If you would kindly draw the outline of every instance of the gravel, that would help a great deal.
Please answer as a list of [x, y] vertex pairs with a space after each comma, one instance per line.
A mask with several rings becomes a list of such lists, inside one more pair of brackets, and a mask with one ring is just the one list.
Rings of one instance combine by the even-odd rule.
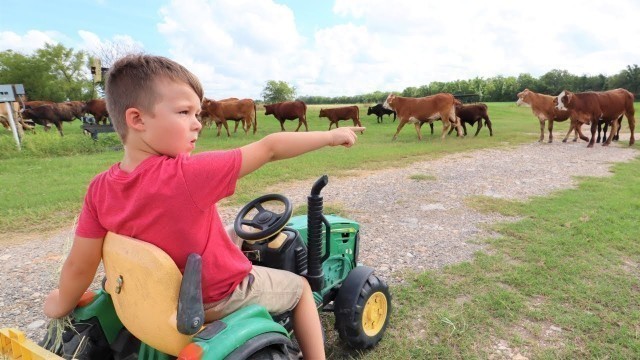
[[[438, 268], [471, 259], [475, 252], [484, 250], [482, 239], [495, 235], [486, 226], [497, 222], [514, 220], [495, 214], [482, 214], [464, 206], [464, 198], [475, 195], [521, 200], [576, 186], [575, 176], [609, 176], [612, 163], [629, 161], [639, 154], [623, 140], [621, 144], [587, 149], [585, 143], [534, 143], [507, 149], [487, 149], [451, 155], [444, 158], [415, 163], [407, 167], [376, 171], [357, 171], [338, 177], [330, 177], [329, 184], [323, 191], [325, 205], [336, 204], [361, 224], [361, 238], [360, 263], [375, 267], [377, 272], [391, 284], [403, 283], [403, 272]], [[69, 229], [58, 233], [2, 242], [8, 245], [0, 249], [0, 328], [13, 327], [21, 329], [34, 341], [40, 340], [45, 333], [46, 319], [42, 312], [43, 300], [50, 290], [57, 286], [58, 272], [65, 252], [73, 232]], [[313, 181], [289, 183], [285, 189], [270, 189], [269, 192], [278, 192], [289, 197], [295, 206], [305, 203]], [[221, 211], [225, 223], [231, 223], [239, 208], [222, 206]]]

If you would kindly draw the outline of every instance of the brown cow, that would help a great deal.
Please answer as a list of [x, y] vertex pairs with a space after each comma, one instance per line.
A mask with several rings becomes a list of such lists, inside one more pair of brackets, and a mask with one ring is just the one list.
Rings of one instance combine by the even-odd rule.
[[[492, 129], [492, 125], [487, 112], [488, 108], [486, 104], [482, 103], [470, 104], [465, 105], [456, 100], [455, 105], [455, 109], [456, 115], [463, 128], [464, 135], [467, 136], [466, 124], [473, 126], [477, 121], [478, 125], [477, 130], [474, 136], [477, 136], [483, 125], [483, 121], [488, 128], [491, 136], [493, 136]], [[454, 129], [452, 126], [448, 133], [449, 135]]]
[[595, 139], [595, 135], [596, 129], [600, 120], [611, 126], [611, 132], [607, 140], [602, 143], [603, 146], [608, 146], [617, 132], [619, 125], [618, 119], [623, 115], [627, 117], [629, 128], [631, 133], [630, 137], [629, 146], [633, 145], [635, 141], [634, 135], [635, 123], [634, 95], [630, 92], [624, 89], [618, 89], [601, 92], [591, 92], [573, 93], [567, 90], [562, 91], [554, 100], [557, 109], [562, 110], [568, 110], [572, 119], [575, 119], [579, 125], [586, 124], [591, 124], [591, 138], [587, 147], [593, 147]]
[[226, 121], [231, 120], [238, 121], [242, 121], [242, 127], [247, 135], [253, 125], [253, 134], [255, 134], [257, 130], [257, 115], [255, 102], [250, 99], [243, 99], [239, 100], [227, 99], [223, 101], [218, 101], [210, 99], [205, 99], [202, 104], [201, 118], [203, 116], [202, 111], [206, 117], [210, 118], [217, 124], [219, 123], [224, 125], [228, 133], [228, 128], [226, 125]]
[[265, 111], [265, 115], [273, 115], [280, 123], [281, 127], [281, 131], [285, 131], [284, 124], [283, 126], [285, 120], [292, 120], [297, 119], [299, 120], [299, 124], [295, 131], [297, 132], [304, 123], [305, 131], [308, 131], [308, 127], [306, 117], [307, 106], [303, 101], [297, 100], [295, 101], [288, 101], [265, 105], [264, 104]]
[[52, 105], [44, 105], [36, 107], [31, 107], [23, 109], [21, 113], [23, 118], [32, 120], [36, 123], [45, 126], [49, 123], [53, 123], [58, 130], [61, 136], [63, 137], [62, 122], [69, 122], [74, 120], [75, 118], [70, 112], [66, 105], [54, 104]]
[[[327, 117], [330, 123], [329, 127], [329, 131], [334, 123], [338, 129], [338, 121], [352, 119], [354, 126], [362, 127], [359, 117], [359, 107], [354, 105], [352, 106], [341, 107], [325, 109], [320, 109], [319, 117]], [[361, 130], [361, 135], [363, 132]]]
[[82, 114], [87, 113], [91, 114], [94, 116], [96, 124], [98, 124], [102, 121], [105, 126], [107, 123], [107, 119], [109, 115], [106, 105], [106, 101], [103, 99], [93, 99], [86, 102], [84, 107], [82, 109]]
[[455, 125], [459, 136], [464, 136], [462, 132], [462, 127], [456, 119], [454, 103], [455, 99], [453, 95], [448, 93], [440, 93], [435, 95], [419, 98], [414, 98], [402, 97], [390, 94], [385, 101], [383, 106], [388, 109], [395, 110], [399, 119], [399, 124], [393, 138], [395, 140], [398, 134], [405, 124], [410, 123], [414, 123], [419, 140], [422, 139], [420, 128], [420, 122], [429, 122], [439, 118], [443, 120], [443, 130], [441, 138], [444, 139], [450, 126]]
[[[540, 127], [540, 135], [539, 142], [544, 142], [544, 129], [545, 121], [549, 121], [548, 125], [549, 137], [548, 142], [552, 144], [553, 138], [552, 130], [553, 130], [553, 122], [562, 122], [569, 119], [569, 112], [556, 109], [556, 108], [553, 102], [554, 97], [549, 95], [542, 94], [534, 92], [528, 89], [524, 89], [523, 91], [517, 94], [518, 99], [516, 103], [517, 106], [526, 106], [531, 107], [533, 114], [539, 119]], [[566, 142], [570, 132], [574, 129], [575, 133], [574, 142], [579, 137], [587, 142], [589, 139], [581, 133], [579, 126], [575, 126], [575, 122], [571, 122], [569, 131], [562, 142]]]
[[[19, 102], [12, 102], [11, 104], [12, 112], [12, 116], [16, 124], [20, 124], [20, 127], [17, 129], [19, 133], [22, 133], [21, 129], [24, 131], [29, 130], [33, 130], [34, 128], [33, 126], [26, 123], [23, 119], [20, 114], [20, 110], [21, 108]], [[9, 122], [9, 117], [5, 103], [0, 103], [0, 123], [5, 129], [10, 130], [11, 126]]]

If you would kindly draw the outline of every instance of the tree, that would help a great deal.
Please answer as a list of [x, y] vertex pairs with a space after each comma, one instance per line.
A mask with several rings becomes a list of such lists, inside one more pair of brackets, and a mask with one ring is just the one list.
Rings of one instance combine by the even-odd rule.
[[16, 84], [20, 83], [24, 85], [29, 100], [48, 100], [58, 102], [69, 100], [86, 100], [91, 97], [93, 88], [88, 76], [86, 65], [87, 55], [83, 51], [76, 52], [61, 45], [45, 44], [44, 48], [36, 50], [33, 55], [25, 55], [8, 50], [0, 53], [0, 83]]
[[296, 95], [296, 89], [294, 86], [290, 86], [286, 81], [282, 81], [268, 80], [266, 85], [261, 94], [263, 98], [265, 103], [268, 104], [285, 101], [290, 101], [295, 99]]

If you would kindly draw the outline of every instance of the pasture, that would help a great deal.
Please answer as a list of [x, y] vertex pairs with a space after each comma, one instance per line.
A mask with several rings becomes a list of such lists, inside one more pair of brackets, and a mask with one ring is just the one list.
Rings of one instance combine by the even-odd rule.
[[[546, 198], [537, 198], [525, 203], [485, 198], [469, 198], [469, 205], [477, 209], [522, 218], [519, 222], [491, 226], [502, 236], [486, 240], [492, 251], [477, 254], [474, 260], [438, 270], [405, 274], [405, 284], [392, 286], [394, 308], [390, 326], [382, 342], [372, 351], [354, 354], [334, 340], [334, 332], [328, 331], [327, 355], [331, 358], [398, 359], [448, 358], [511, 358], [517, 349], [532, 358], [640, 358], [640, 244], [637, 240], [640, 225], [638, 200], [640, 160], [615, 166], [615, 176], [604, 179], [584, 179], [578, 189], [563, 191]], [[65, 138], [53, 132], [25, 136], [25, 152], [16, 153], [10, 132], [0, 133], [0, 235], [9, 240], [18, 233], [42, 232], [70, 227], [80, 208], [86, 187], [93, 176], [119, 160], [122, 154], [114, 134], [101, 134], [98, 144], [82, 135], [78, 123], [65, 124]], [[333, 177], [358, 175], [352, 170], [375, 170], [482, 148], [507, 147], [538, 141], [539, 124], [529, 108], [517, 108], [514, 103], [488, 103], [495, 136], [490, 137], [485, 127], [477, 137], [456, 138], [454, 134], [440, 141], [441, 123], [435, 122], [435, 134], [430, 136], [428, 126], [423, 126], [423, 141], [419, 141], [412, 126], [405, 126], [395, 143], [390, 140], [398, 124], [385, 115], [383, 124], [377, 124], [374, 116], [366, 116], [367, 106], [360, 105], [361, 120], [367, 129], [352, 149], [325, 149], [297, 158], [270, 164], [239, 181], [237, 193], [228, 202], [244, 203], [271, 188], [286, 187], [288, 181], [314, 179], [325, 172]], [[279, 122], [258, 109], [258, 134], [215, 137], [215, 129], [204, 129], [195, 151], [235, 148], [279, 130]], [[326, 130], [329, 126], [327, 119], [318, 119], [319, 106], [309, 106], [307, 116], [310, 130]], [[515, 351], [510, 356], [496, 356], [497, 339], [505, 339]], [[555, 140], [561, 140], [568, 128], [567, 122], [554, 125]], [[327, 331], [332, 325], [331, 317], [322, 317]], [[286, 121], [286, 130], [296, 129], [297, 122]], [[599, 146], [589, 150], [583, 141], [584, 151], [606, 151]], [[532, 153], [530, 161], [545, 161]], [[622, 132], [628, 131], [625, 119]], [[341, 121], [340, 126], [352, 125]]]
[[[38, 126], [36, 134], [26, 134], [22, 153], [18, 153], [10, 131], [0, 131], [0, 201], [3, 205], [0, 211], [0, 233], [41, 231], [71, 226], [80, 208], [87, 185], [94, 175], [120, 160], [122, 154], [116, 134], [100, 134], [97, 144], [82, 133], [79, 121], [64, 124], [65, 136], [61, 138], [54, 130], [46, 133]], [[367, 106], [360, 104], [361, 121], [367, 129], [352, 149], [327, 148], [296, 158], [270, 164], [242, 179], [235, 194], [229, 201], [244, 203], [263, 193], [267, 187], [293, 180], [312, 179], [324, 173], [334, 176], [347, 176], [353, 168], [369, 170], [403, 165], [411, 162], [479, 148], [516, 145], [537, 140], [538, 122], [531, 114], [530, 109], [516, 107], [514, 103], [491, 103], [488, 109], [494, 125], [494, 136], [490, 137], [484, 127], [478, 137], [456, 138], [454, 133], [443, 142], [439, 139], [442, 129], [441, 122], [435, 122], [435, 135], [429, 135], [429, 126], [423, 126], [423, 141], [419, 142], [413, 126], [406, 125], [395, 142], [390, 141], [398, 123], [385, 115], [383, 124], [378, 124], [374, 115], [366, 116]], [[204, 129], [197, 143], [196, 152], [215, 149], [229, 149], [247, 144], [271, 133], [280, 131], [278, 121], [272, 116], [265, 116], [262, 108], [258, 106], [258, 130], [256, 134], [233, 133], [234, 122], [230, 121], [231, 137], [224, 135], [217, 137], [215, 128]], [[330, 124], [326, 118], [318, 119], [319, 108], [338, 105], [316, 106], [308, 106], [307, 114], [310, 130], [327, 130]], [[285, 128], [290, 132], [298, 125], [296, 121], [285, 121]], [[566, 131], [567, 124], [560, 124], [555, 126], [557, 132]], [[340, 126], [351, 126], [352, 122], [340, 121]]]

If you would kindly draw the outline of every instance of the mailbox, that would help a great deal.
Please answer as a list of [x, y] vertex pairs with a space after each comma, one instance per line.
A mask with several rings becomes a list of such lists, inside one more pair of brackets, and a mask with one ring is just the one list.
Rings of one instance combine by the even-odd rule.
[[15, 101], [15, 96], [14, 91], [12, 85], [0, 85], [0, 102], [11, 102]]

